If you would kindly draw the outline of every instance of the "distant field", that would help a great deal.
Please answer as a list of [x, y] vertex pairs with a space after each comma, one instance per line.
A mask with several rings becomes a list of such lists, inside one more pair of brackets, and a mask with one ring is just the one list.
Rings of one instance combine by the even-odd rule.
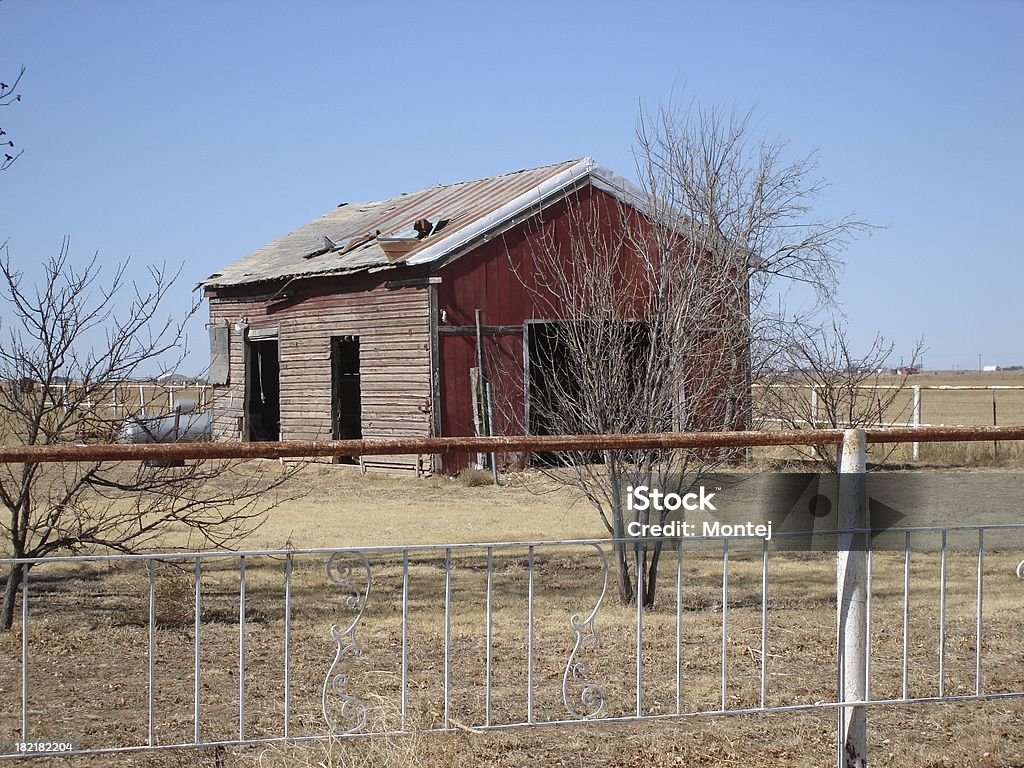
[[[881, 387], [904, 384], [904, 388], [873, 422], [874, 426], [910, 425], [913, 420], [914, 387], [921, 387], [921, 425], [1003, 426], [1024, 424], [1024, 371], [1002, 371], [988, 373], [925, 372], [905, 378], [892, 376], [881, 377], [878, 382]], [[920, 463], [955, 466], [996, 465], [1019, 465], [1024, 459], [1024, 445], [1017, 443], [1002, 443], [997, 447], [991, 443], [921, 443]], [[894, 446], [878, 446], [871, 449], [875, 454], [869, 460], [903, 463], [911, 461], [911, 445], [906, 444]], [[877, 412], [876, 395], [869, 389], [863, 391], [862, 409], [873, 414]], [[758, 454], [775, 458], [783, 456], [805, 456], [806, 452], [799, 449], [769, 450]], [[939, 387], [1023, 387], [1019, 389], [936, 389]], [[807, 412], [808, 390], [795, 390], [793, 397], [801, 398]], [[755, 388], [755, 400], [759, 396]]]
[[[128, 382], [97, 390], [78, 410], [84, 416], [77, 428], [77, 433], [68, 437], [80, 440], [104, 440], [107, 433], [124, 419], [144, 412], [149, 415], [158, 415], [170, 413], [173, 407], [190, 400], [198, 410], [206, 410], [211, 405], [212, 389], [207, 385], [186, 384], [182, 385], [163, 385], [146, 382]], [[0, 416], [0, 445], [9, 445], [21, 442], [12, 435], [12, 426], [9, 415], [5, 413]], [[52, 387], [50, 398], [58, 408], [64, 403], [65, 384]], [[70, 385], [72, 393], [75, 385]]]
[[[893, 420], [909, 422], [912, 411], [913, 386], [921, 387], [922, 407], [921, 424], [944, 425], [993, 425], [993, 399], [996, 403], [996, 423], [1000, 425], [1024, 424], [1024, 389], [1010, 390], [995, 390], [929, 389], [933, 387], [1024, 387], [1024, 372], [968, 373], [930, 372], [910, 376], [906, 380], [906, 389], [894, 406]], [[899, 384], [900, 378], [883, 379], [881, 383]]]

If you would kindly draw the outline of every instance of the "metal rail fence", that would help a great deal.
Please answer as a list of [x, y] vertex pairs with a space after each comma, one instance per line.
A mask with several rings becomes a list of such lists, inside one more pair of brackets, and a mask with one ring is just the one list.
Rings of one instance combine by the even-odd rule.
[[[104, 386], [103, 397], [98, 390], [95, 397], [89, 396], [77, 406], [91, 412], [101, 409], [108, 409], [114, 419], [143, 412], [156, 413], [170, 413], [174, 411], [176, 403], [183, 398], [194, 400], [196, 410], [203, 411], [210, 407], [212, 387], [206, 383], [198, 382], [176, 384], [147, 382], [122, 381]], [[74, 383], [56, 384], [46, 384], [45, 391], [53, 405], [70, 409], [68, 393], [76, 389], [78, 385]]]
[[[442, 454], [450, 452], [483, 453], [531, 453], [535, 452], [664, 449], [692, 450], [795, 445], [841, 445], [847, 429], [809, 429], [803, 430], [691, 432], [634, 434], [405, 438], [361, 440], [336, 440], [143, 444], [63, 444], [0, 446], [0, 463], [201, 459], [268, 459], [349, 457], [409, 454]], [[971, 426], [899, 427], [863, 430], [867, 444], [938, 442], [1024, 441], [1024, 425], [996, 427]]]
[[[607, 601], [613, 541], [599, 540], [45, 558], [24, 569], [20, 589], [20, 632], [0, 640], [0, 727], [21, 742], [4, 745], [3, 758], [40, 754], [102, 754], [147, 749], [238, 745], [366, 735], [459, 730], [480, 731], [585, 721], [616, 722], [763, 713], [831, 711], [837, 714], [836, 765], [862, 765], [866, 757], [866, 707], [1024, 698], [1019, 634], [1009, 612], [990, 604], [1024, 573], [1005, 546], [1024, 526], [906, 529], [898, 553], [853, 547], [854, 537], [865, 537], [865, 444], [907, 439], [901, 431], [831, 430], [785, 436], [797, 442], [842, 442], [842, 471], [854, 479], [839, 496], [842, 543], [838, 559], [791, 559], [771, 541], [700, 537], [666, 543], [673, 575], [654, 610]], [[646, 444], [745, 445], [751, 432], [714, 435], [506, 438], [429, 441], [423, 452], [484, 447], [526, 450], [595, 443], [635, 447]], [[57, 446], [49, 460], [161, 455], [170, 450], [196, 455], [214, 446]], [[31, 448], [0, 448], [0, 461], [31, 461], [43, 455]], [[337, 453], [384, 450], [379, 444], [319, 443]], [[295, 452], [295, 444], [247, 444], [229, 448]], [[803, 616], [807, 637], [790, 644], [795, 615]], [[93, 637], [101, 627], [116, 646], [96, 649]], [[936, 439], [965, 439], [965, 429], [932, 433]], [[998, 439], [1024, 438], [1024, 428], [1002, 428]], [[993, 439], [991, 428], [967, 439]], [[793, 571], [802, 574], [794, 593]]]
[[[21, 586], [20, 653], [3, 661], [2, 729], [28, 744], [68, 745], [60, 754], [102, 754], [153, 748], [254, 744], [285, 740], [455, 730], [488, 730], [595, 720], [606, 722], [824, 710], [862, 712], [864, 706], [996, 700], [1024, 696], [1019, 641], [985, 606], [986, 594], [1016, 578], [1007, 556], [987, 543], [1011, 533], [1024, 534], [1023, 527], [905, 530], [903, 552], [867, 552], [865, 619], [858, 649], [819, 640], [835, 631], [835, 615], [827, 600], [829, 564], [824, 558], [798, 564], [812, 573], [800, 588], [818, 595], [798, 606], [791, 588], [772, 579], [795, 565], [763, 539], [752, 546], [723, 537], [671, 542], [663, 604], [655, 610], [609, 604], [611, 542], [598, 540], [324, 550], [181, 553], [164, 555], [52, 558], [25, 572]], [[82, 633], [65, 623], [84, 583], [100, 588], [92, 600], [110, 600], [111, 579], [127, 592], [106, 611], [95, 605], [82, 611], [91, 625], [115, 624], [118, 646], [78, 653]], [[811, 623], [798, 651], [787, 648], [796, 614]], [[921, 569], [940, 585], [936, 601], [926, 599]], [[973, 631], [973, 648], [949, 647], [968, 625]], [[973, 595], [966, 599], [963, 578], [967, 561], [974, 563]], [[948, 586], [952, 558], [958, 565], [955, 600]], [[862, 685], [855, 699], [847, 695], [854, 675]], [[165, 579], [182, 589], [169, 599]], [[7, 743], [5, 757], [20, 755], [15, 744]]]

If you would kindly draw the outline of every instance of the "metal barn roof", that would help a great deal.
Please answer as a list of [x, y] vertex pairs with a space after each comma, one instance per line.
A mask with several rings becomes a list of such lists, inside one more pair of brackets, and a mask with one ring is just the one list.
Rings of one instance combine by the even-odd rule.
[[272, 280], [320, 275], [341, 274], [397, 264], [426, 264], [451, 256], [530, 209], [554, 200], [589, 176], [589, 181], [635, 206], [642, 201], [642, 194], [625, 180], [586, 157], [482, 179], [432, 187], [381, 201], [344, 204], [277, 240], [218, 270], [201, 283], [204, 287], [233, 286]]

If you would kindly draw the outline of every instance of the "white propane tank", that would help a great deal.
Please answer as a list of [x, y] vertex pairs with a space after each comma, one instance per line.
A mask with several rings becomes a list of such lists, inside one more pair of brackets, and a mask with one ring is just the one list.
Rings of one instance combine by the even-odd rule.
[[195, 400], [182, 400], [175, 404], [175, 413], [159, 416], [148, 416], [144, 413], [127, 417], [121, 428], [119, 442], [133, 444], [207, 441], [211, 439], [211, 416], [209, 412], [195, 413]]

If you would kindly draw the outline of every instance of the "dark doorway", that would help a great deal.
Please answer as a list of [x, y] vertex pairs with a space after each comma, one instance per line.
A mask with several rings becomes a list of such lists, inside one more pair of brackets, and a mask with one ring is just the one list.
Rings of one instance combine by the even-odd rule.
[[[566, 338], [569, 326], [563, 322], [538, 322], [525, 323], [525, 356], [527, 391], [526, 415], [529, 434], [544, 435], [582, 432], [581, 425], [574, 423], [572, 416], [576, 411], [574, 392], [579, 390], [580, 375], [577, 359], [572, 354]], [[531, 464], [542, 466], [559, 466], [565, 464], [565, 459], [556, 452], [537, 452], [530, 455]], [[599, 453], [585, 455], [584, 461], [595, 462], [599, 459]]]
[[277, 339], [271, 340], [250, 340], [246, 347], [246, 370], [245, 413], [248, 430], [247, 439], [251, 441], [278, 441], [280, 437], [280, 370]]
[[[361, 398], [359, 340], [357, 336], [341, 336], [331, 338], [332, 392], [332, 426], [334, 439], [362, 439], [361, 420]], [[340, 463], [355, 463], [355, 458], [341, 458]]]
[[[539, 435], [637, 431], [636, 415], [632, 406], [634, 392], [643, 385], [651, 343], [651, 328], [642, 321], [624, 320], [605, 323], [582, 321], [530, 321], [525, 324], [525, 357], [527, 392], [526, 415], [529, 434]], [[609, 377], [623, 388], [619, 396], [601, 400], [582, 388], [592, 381], [608, 381]], [[532, 455], [533, 463], [544, 466], [557, 466], [565, 463], [565, 458], [554, 452], [540, 452]], [[602, 457], [600, 451], [583, 452], [577, 459], [590, 463], [601, 463]]]
[[527, 414], [528, 434], [537, 435], [557, 434], [561, 431], [553, 424], [555, 420], [553, 410], [557, 405], [557, 390], [567, 386], [571, 375], [569, 368], [565, 363], [568, 357], [563, 342], [559, 338], [557, 324], [552, 322], [530, 322], [525, 325], [526, 349], [525, 361], [527, 372], [528, 393], [527, 398]]

